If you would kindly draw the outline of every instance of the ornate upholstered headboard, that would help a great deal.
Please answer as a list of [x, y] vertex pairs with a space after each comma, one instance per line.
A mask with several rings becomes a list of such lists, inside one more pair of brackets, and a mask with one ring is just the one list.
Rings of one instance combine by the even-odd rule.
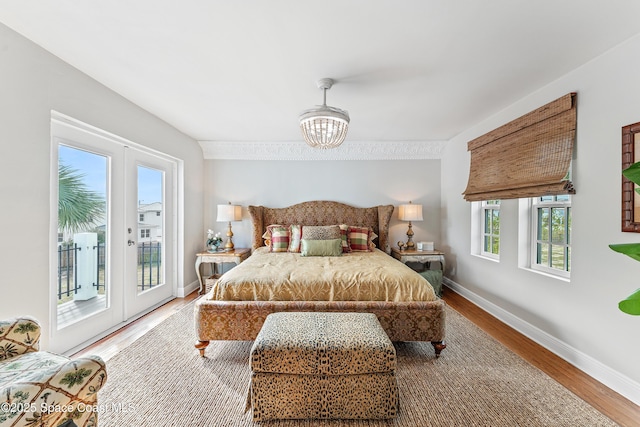
[[360, 226], [371, 227], [378, 236], [376, 246], [385, 252], [390, 253], [389, 232], [389, 223], [394, 209], [393, 205], [382, 205], [366, 208], [360, 208], [333, 201], [309, 201], [283, 208], [270, 208], [262, 206], [249, 206], [248, 210], [251, 216], [253, 224], [253, 235], [252, 248], [255, 249], [264, 245], [262, 236], [267, 226], [272, 224], [289, 225], [293, 224], [308, 225], [326, 225], [345, 224], [353, 226]]

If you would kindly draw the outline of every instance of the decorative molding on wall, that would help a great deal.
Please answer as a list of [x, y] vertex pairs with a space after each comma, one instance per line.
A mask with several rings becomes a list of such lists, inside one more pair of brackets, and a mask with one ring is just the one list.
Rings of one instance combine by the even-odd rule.
[[199, 141], [205, 159], [228, 160], [405, 160], [428, 159], [440, 159], [447, 141], [400, 141], [396, 142], [386, 141], [367, 142], [347, 141], [337, 148], [324, 150], [311, 148], [301, 141], [291, 142], [234, 142], [212, 141]]

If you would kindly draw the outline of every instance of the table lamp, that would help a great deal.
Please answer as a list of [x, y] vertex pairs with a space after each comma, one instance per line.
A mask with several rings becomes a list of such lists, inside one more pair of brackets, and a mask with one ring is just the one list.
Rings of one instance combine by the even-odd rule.
[[412, 241], [414, 233], [413, 233], [411, 221], [423, 221], [422, 209], [422, 205], [416, 204], [412, 204], [410, 200], [409, 204], [399, 205], [399, 219], [402, 221], [408, 221], [407, 241], [405, 247], [408, 250], [415, 250], [415, 245], [413, 241]]
[[231, 251], [235, 248], [232, 239], [233, 235], [231, 223], [233, 221], [240, 221], [242, 218], [242, 210], [241, 206], [237, 205], [232, 205], [230, 201], [228, 204], [217, 205], [217, 222], [228, 222], [228, 229], [226, 234], [227, 240], [224, 247], [227, 252]]

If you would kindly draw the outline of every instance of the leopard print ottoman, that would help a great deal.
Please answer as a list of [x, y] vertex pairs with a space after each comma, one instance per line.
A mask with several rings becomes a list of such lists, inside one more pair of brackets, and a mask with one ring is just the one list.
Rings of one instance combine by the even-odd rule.
[[373, 313], [310, 312], [280, 312], [268, 315], [251, 349], [250, 363], [252, 372], [249, 398], [254, 421], [274, 419], [387, 419], [396, 417], [399, 405], [398, 389], [395, 376], [396, 366], [396, 350]]

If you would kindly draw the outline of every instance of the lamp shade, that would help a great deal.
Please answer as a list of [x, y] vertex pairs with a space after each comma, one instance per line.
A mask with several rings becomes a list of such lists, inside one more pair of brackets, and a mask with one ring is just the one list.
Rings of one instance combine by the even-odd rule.
[[633, 315], [640, 315], [640, 289], [635, 291], [635, 292], [625, 299], [619, 302], [619, 308], [622, 312]]
[[242, 218], [242, 210], [241, 206], [237, 205], [226, 204], [217, 205], [217, 222], [225, 222], [240, 221]]
[[399, 219], [403, 221], [423, 221], [422, 209], [422, 205], [418, 204], [414, 204], [408, 203], [410, 204], [399, 205]]

